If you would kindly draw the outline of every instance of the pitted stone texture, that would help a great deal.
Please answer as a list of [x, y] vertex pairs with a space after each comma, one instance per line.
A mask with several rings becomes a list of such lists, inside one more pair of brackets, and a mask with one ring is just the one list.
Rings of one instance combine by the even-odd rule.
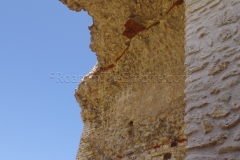
[[[80, 148], [77, 156], [79, 160], [94, 159], [98, 160], [111, 159], [155, 159], [172, 157], [170, 159], [184, 159], [185, 153], [186, 138], [183, 132], [185, 128], [184, 119], [184, 107], [185, 109], [184, 94], [185, 82], [186, 77], [184, 64], [184, 38], [185, 34], [184, 29], [185, 10], [184, 5], [177, 6], [166, 15], [166, 11], [172, 6], [172, 1], [166, 0], [123, 0], [119, 1], [103, 0], [61, 0], [71, 9], [77, 11], [82, 9], [88, 11], [89, 15], [93, 17], [93, 25], [89, 27], [91, 34], [91, 43], [90, 47], [96, 54], [98, 59], [98, 63], [94, 68], [83, 80], [76, 91], [75, 96], [82, 109], [81, 116], [84, 122], [90, 124], [88, 130], [84, 130], [85, 136], [81, 140]], [[130, 27], [142, 26], [139, 32], [126, 37], [122, 34], [126, 28], [128, 33], [135, 30]], [[134, 24], [125, 23], [134, 21]], [[172, 145], [173, 140], [176, 145]], [[89, 131], [90, 134], [85, 134]]]

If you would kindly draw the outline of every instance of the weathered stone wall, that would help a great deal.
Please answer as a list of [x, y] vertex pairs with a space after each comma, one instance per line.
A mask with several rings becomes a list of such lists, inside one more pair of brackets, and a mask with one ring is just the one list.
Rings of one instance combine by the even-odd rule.
[[186, 148], [188, 149], [186, 160], [201, 160], [205, 159], [212, 160], [239, 160], [240, 158], [240, 107], [240, 47], [240, 34], [239, 30], [240, 22], [240, 0], [186, 0], [186, 53], [186, 59], [185, 63], [186, 67], [186, 71], [189, 75], [187, 86], [185, 90], [187, 103], [185, 121], [187, 125], [185, 133], [189, 135], [188, 144]]
[[[78, 160], [111, 160], [120, 159], [125, 160], [129, 159], [150, 160], [182, 160], [185, 156], [186, 137], [183, 133], [185, 128], [184, 119], [185, 102], [184, 101], [185, 77], [184, 56], [185, 36], [184, 27], [185, 11], [184, 4], [175, 7], [165, 16], [166, 11], [171, 7], [173, 1], [165, 0], [123, 0], [119, 1], [103, 0], [61, 0], [71, 9], [77, 11], [84, 9], [93, 17], [93, 24], [90, 28], [92, 39], [90, 47], [96, 54], [98, 59], [98, 63], [92, 71], [83, 79], [75, 93], [76, 98], [82, 109], [81, 115], [85, 125], [81, 140], [79, 151], [77, 157]], [[144, 29], [132, 38], [130, 39], [122, 35], [125, 29], [124, 25], [130, 18]]]
[[[147, 160], [180, 160], [184, 159], [189, 160], [240, 160], [240, 154], [240, 71], [240, 34], [239, 30], [240, 22], [240, 0], [185, 0], [185, 5], [177, 6], [166, 15], [165, 14], [172, 4], [171, 0], [124, 0], [120, 1], [102, 0], [60, 0], [71, 9], [77, 11], [84, 9], [93, 17], [94, 23], [90, 28], [92, 37], [91, 48], [96, 54], [98, 58], [98, 63], [95, 67], [83, 80], [76, 91], [75, 96], [82, 109], [82, 118], [85, 124], [77, 159], [82, 160], [138, 159]], [[187, 157], [185, 155], [186, 136], [188, 136]], [[140, 28], [139, 33], [131, 38], [137, 27]], [[138, 25], [134, 26], [129, 26], [130, 22]], [[186, 88], [184, 81], [186, 77], [187, 73]], [[184, 119], [184, 109], [187, 114]], [[187, 102], [186, 108], [183, 99]], [[186, 27], [184, 26], [185, 20], [186, 14]], [[121, 34], [126, 29], [124, 33], [125, 37]]]

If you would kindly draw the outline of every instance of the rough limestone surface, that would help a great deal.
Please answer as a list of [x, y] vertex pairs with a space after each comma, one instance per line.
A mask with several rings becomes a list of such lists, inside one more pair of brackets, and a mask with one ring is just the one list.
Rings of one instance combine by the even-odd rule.
[[[185, 0], [186, 10], [186, 44], [185, 48], [186, 62], [185, 60], [186, 71], [193, 80], [188, 82], [185, 90], [186, 96], [186, 115], [185, 119], [186, 125], [186, 133], [190, 133], [188, 137], [188, 143], [186, 147], [188, 149], [185, 160], [240, 160], [240, 144], [239, 140], [240, 120], [240, 83], [239, 60], [240, 55], [239, 40], [240, 34], [239, 30], [240, 24], [240, 0]], [[196, 120], [196, 113], [202, 113], [197, 122]]]
[[[183, 133], [185, 128], [184, 119], [185, 111], [184, 92], [186, 76], [184, 62], [185, 58], [184, 54], [185, 18], [185, 9], [184, 4], [176, 6], [166, 15], [165, 14], [172, 5], [174, 1], [166, 0], [123, 0], [119, 1], [105, 0], [60, 0], [72, 10], [77, 11], [86, 10], [93, 19], [93, 24], [89, 27], [91, 35], [91, 41], [90, 48], [95, 52], [98, 59], [98, 63], [94, 68], [82, 81], [76, 91], [75, 96], [82, 109], [81, 116], [84, 122], [84, 127], [76, 160], [114, 160], [119, 159], [126, 160], [130, 159], [147, 160], [157, 159], [164, 160], [182, 160], [185, 156], [186, 137]], [[134, 24], [133, 21], [144, 29], [130, 39], [122, 34], [125, 30], [125, 23]], [[128, 30], [134, 32], [134, 26], [129, 26]]]
[[75, 96], [82, 109], [81, 116], [84, 122], [84, 128], [76, 160], [128, 160], [132, 159], [143, 160], [240, 160], [240, 154], [240, 123], [240, 74], [239, 70], [240, 64], [240, 34], [239, 30], [240, 24], [240, 0], [185, 0], [183, 4], [176, 6], [166, 15], [165, 14], [175, 1], [169, 0], [123, 0], [119, 1], [105, 0], [59, 0], [72, 10], [77, 11], [86, 10], [93, 19], [93, 25], [89, 27], [92, 36], [90, 47], [96, 54], [98, 62], [91, 72], [83, 78], [76, 91]]

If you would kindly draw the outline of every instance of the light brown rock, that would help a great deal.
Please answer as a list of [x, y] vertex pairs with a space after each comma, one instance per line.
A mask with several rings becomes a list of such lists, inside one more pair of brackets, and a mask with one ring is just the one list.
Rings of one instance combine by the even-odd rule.
[[210, 121], [205, 119], [201, 122], [201, 126], [202, 128], [204, 133], [206, 134], [211, 132], [213, 128], [213, 127]]

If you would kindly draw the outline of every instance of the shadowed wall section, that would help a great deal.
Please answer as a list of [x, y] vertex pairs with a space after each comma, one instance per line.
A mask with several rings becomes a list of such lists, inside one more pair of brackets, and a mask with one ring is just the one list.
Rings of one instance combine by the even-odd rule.
[[90, 47], [95, 52], [98, 59], [98, 63], [94, 68], [82, 81], [76, 91], [75, 96], [82, 109], [81, 115], [85, 125], [81, 139], [79, 151], [76, 160], [108, 160], [123, 159], [121, 160], [134, 159], [144, 160], [159, 159], [166, 160], [170, 159], [182, 160], [185, 156], [186, 137], [183, 133], [185, 128], [184, 119], [184, 111], [185, 107], [184, 98], [185, 81], [184, 64], [185, 59], [184, 55], [185, 37], [184, 27], [185, 11], [184, 4], [174, 7], [166, 16], [165, 14], [172, 5], [173, 1], [165, 0], [123, 0], [119, 1], [103, 0], [60, 0], [72, 10], [78, 11], [85, 10], [93, 17], [93, 24], [90, 28], [92, 39]]

